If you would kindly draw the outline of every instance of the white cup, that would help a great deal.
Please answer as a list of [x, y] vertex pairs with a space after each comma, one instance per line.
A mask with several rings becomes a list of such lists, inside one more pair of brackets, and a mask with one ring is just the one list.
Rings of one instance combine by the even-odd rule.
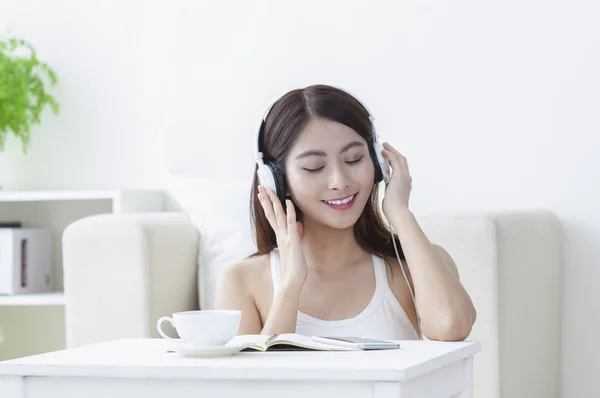
[[181, 339], [186, 343], [197, 347], [216, 346], [222, 346], [235, 336], [238, 332], [241, 320], [241, 311], [233, 310], [198, 310], [194, 311], [186, 311], [174, 313], [173, 317], [165, 316], [161, 317], [157, 322], [157, 329], [160, 335], [166, 339], [173, 339], [162, 331], [161, 326], [164, 321], [168, 321], [176, 330]]

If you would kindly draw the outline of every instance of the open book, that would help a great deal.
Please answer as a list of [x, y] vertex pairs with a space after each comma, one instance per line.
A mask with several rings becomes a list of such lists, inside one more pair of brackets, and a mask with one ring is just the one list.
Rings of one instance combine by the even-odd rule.
[[242, 351], [295, 351], [302, 350], [325, 351], [356, 351], [360, 349], [337, 346], [315, 342], [310, 337], [298, 334], [290, 333], [285, 334], [265, 335], [238, 335], [231, 339], [226, 345], [229, 346], [248, 346]]

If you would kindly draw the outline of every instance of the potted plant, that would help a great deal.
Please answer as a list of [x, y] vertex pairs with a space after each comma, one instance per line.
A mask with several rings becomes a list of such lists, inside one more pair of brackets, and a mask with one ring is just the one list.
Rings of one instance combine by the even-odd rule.
[[56, 74], [46, 63], [39, 60], [34, 49], [27, 41], [12, 37], [5, 40], [0, 39], [0, 154], [4, 148], [9, 131], [21, 141], [23, 153], [27, 154], [30, 144], [30, 134], [32, 125], [40, 123], [40, 116], [45, 108], [49, 106], [55, 115], [59, 112], [59, 104], [48, 92], [49, 87], [54, 86], [57, 82]]

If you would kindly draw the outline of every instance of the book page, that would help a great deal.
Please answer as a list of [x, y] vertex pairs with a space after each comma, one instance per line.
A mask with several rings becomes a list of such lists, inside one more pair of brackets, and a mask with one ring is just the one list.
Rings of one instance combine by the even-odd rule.
[[[279, 349], [286, 349], [286, 346], [293, 346], [306, 349], [328, 351], [354, 351], [359, 349], [331, 345], [313, 341], [311, 337], [298, 334], [288, 333], [279, 335], [269, 343], [268, 347], [274, 350]], [[292, 347], [288, 349], [294, 349]]]
[[226, 343], [226, 346], [241, 346], [243, 345], [253, 349], [257, 349], [262, 351], [266, 350], [266, 342], [273, 336], [265, 335], [240, 335], [233, 337], [230, 341]]

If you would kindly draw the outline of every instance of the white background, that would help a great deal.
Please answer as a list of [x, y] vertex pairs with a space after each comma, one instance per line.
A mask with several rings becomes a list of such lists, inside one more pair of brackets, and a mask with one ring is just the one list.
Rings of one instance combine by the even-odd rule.
[[[173, 1], [165, 2], [0, 0], [0, 28], [32, 41], [42, 59], [52, 64], [62, 82], [54, 92], [63, 109], [59, 117], [45, 116], [44, 126], [33, 129], [31, 153], [24, 157], [16, 140], [10, 138], [5, 153], [0, 154], [0, 183], [7, 189], [80, 189], [164, 187], [170, 171], [248, 178], [252, 169], [254, 137], [258, 121], [270, 100], [290, 89], [316, 83], [340, 85], [358, 96], [374, 112], [380, 134], [407, 156], [414, 179], [412, 205], [416, 213], [456, 211], [540, 208], [554, 210], [563, 221], [565, 241], [563, 352], [563, 398], [592, 397], [597, 391], [600, 325], [600, 155], [600, 3], [591, 0], [447, 1], [394, 2], [390, 1]], [[523, 330], [524, 334], [543, 334], [545, 330]]]

